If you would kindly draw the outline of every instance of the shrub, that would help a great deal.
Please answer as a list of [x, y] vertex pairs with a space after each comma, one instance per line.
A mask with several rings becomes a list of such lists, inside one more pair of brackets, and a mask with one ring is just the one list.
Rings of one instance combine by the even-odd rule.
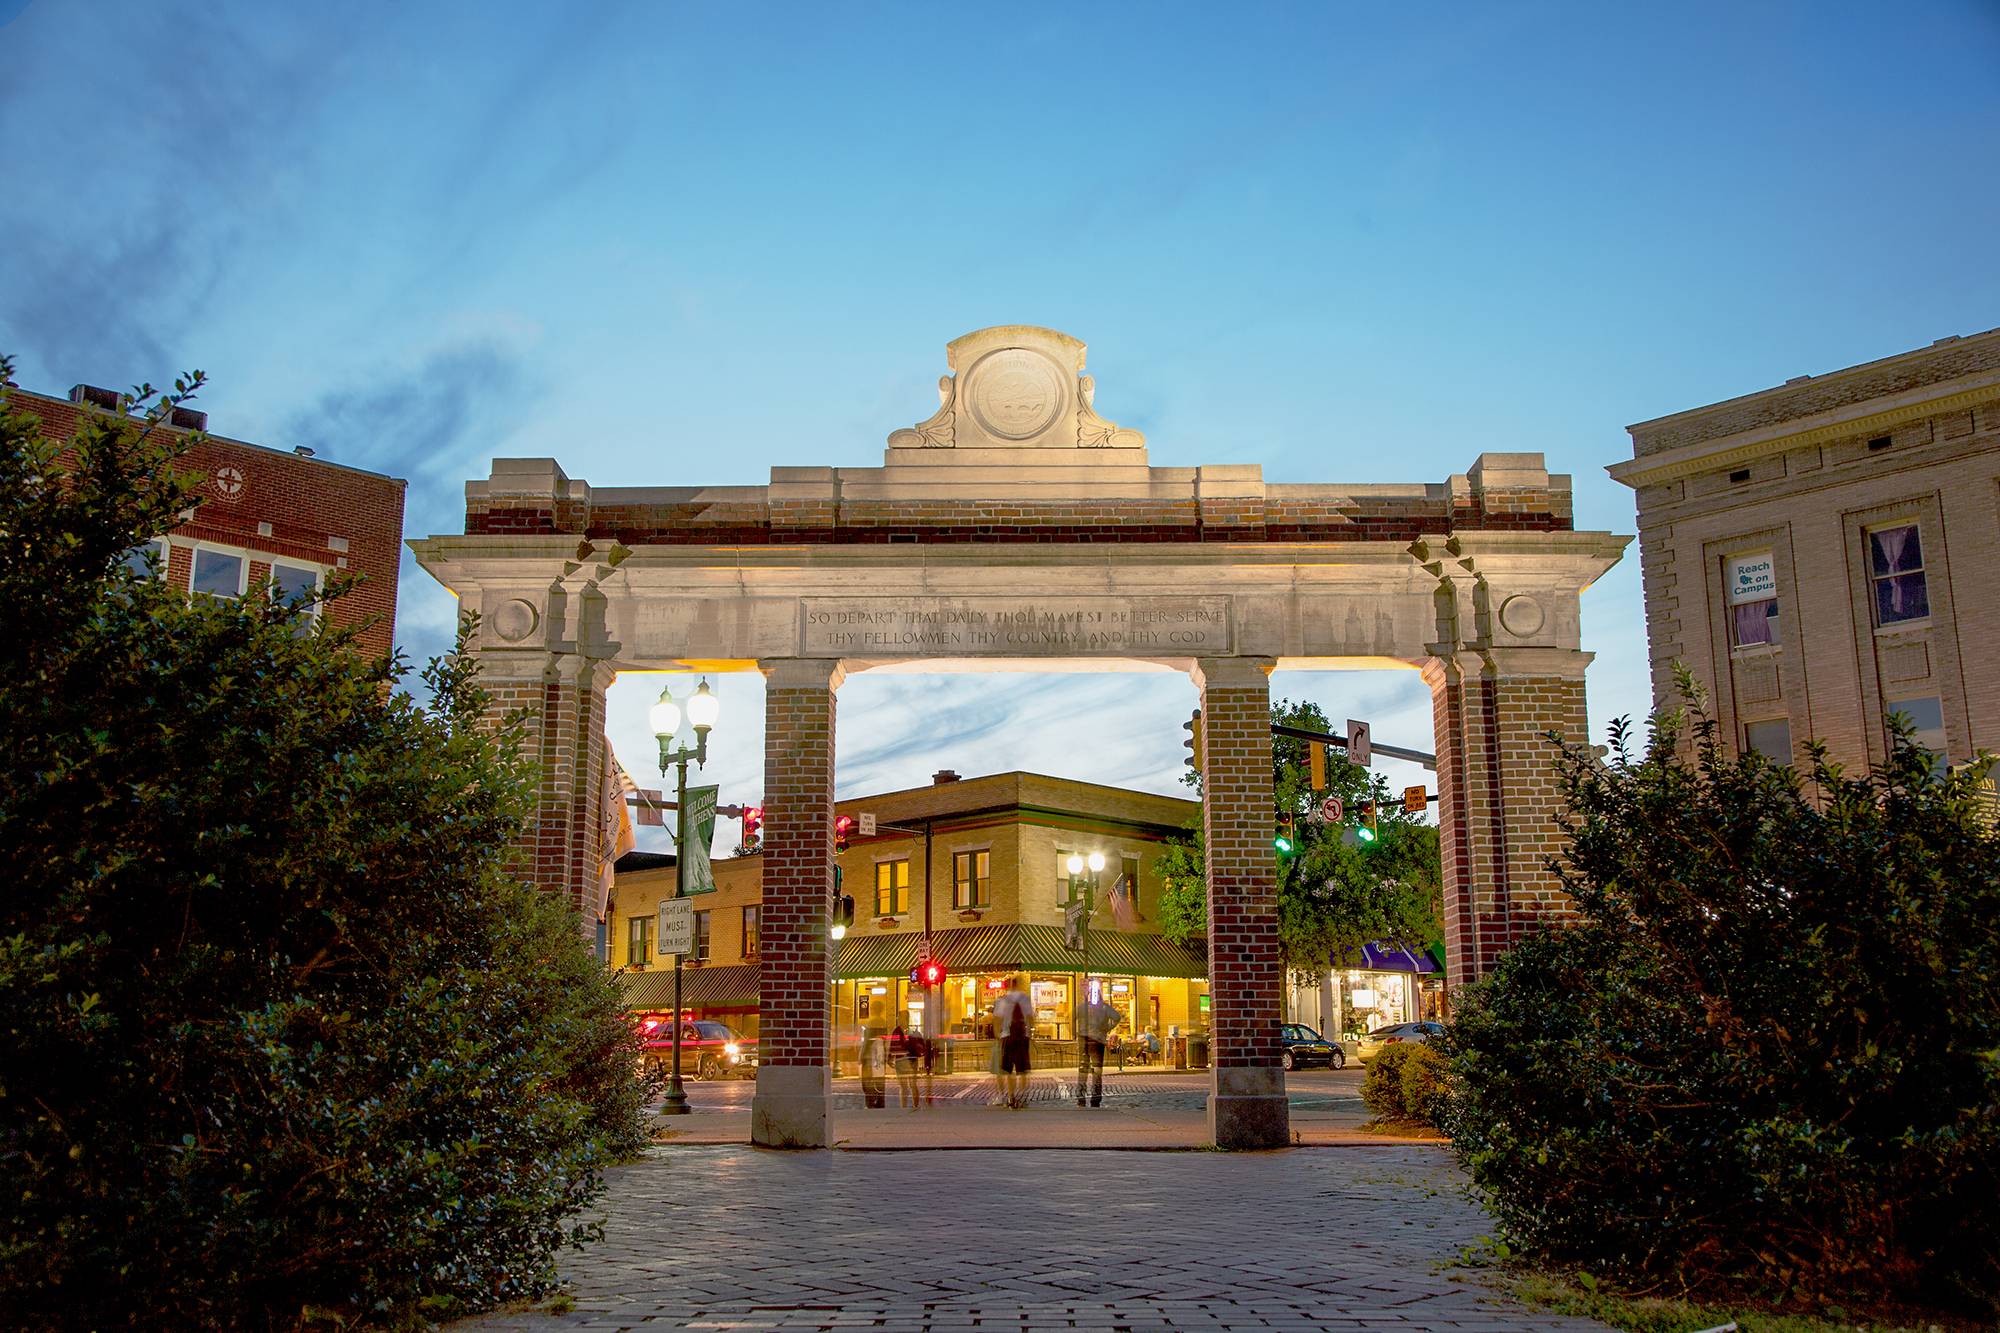
[[403, 1320], [486, 1306], [545, 1286], [558, 1248], [585, 1233], [572, 1219], [601, 1187], [599, 1168], [641, 1138], [633, 1035], [569, 908], [508, 877], [502, 866], [532, 790], [512, 732], [484, 726], [485, 701], [464, 661], [433, 663], [429, 706], [394, 691], [401, 665], [362, 659], [351, 634], [324, 622], [301, 635], [296, 610], [265, 597], [196, 599], [123, 569], [124, 552], [198, 501], [175, 440], [130, 417], [92, 414], [64, 447], [42, 439], [36, 418], [0, 412], [0, 744], [0, 1237], [0, 1323], [10, 1327], [246, 1327]]
[[1449, 1061], [1429, 1044], [1415, 1044], [1404, 1059], [1400, 1078], [1402, 1101], [1406, 1119], [1435, 1126], [1443, 1123], [1449, 1098]]
[[1368, 1062], [1364, 1075], [1361, 1093], [1364, 1104], [1377, 1119], [1383, 1121], [1405, 1121], [1411, 1118], [1404, 1094], [1403, 1071], [1417, 1044], [1399, 1043], [1384, 1047]]
[[1975, 773], [1937, 774], [1930, 756], [1899, 735], [1889, 762], [1853, 778], [1815, 752], [1808, 791], [1797, 774], [1752, 755], [1727, 757], [1690, 684], [1691, 717], [1657, 717], [1644, 758], [1634, 760], [1619, 726], [1608, 767], [1580, 748], [1560, 756], [1571, 843], [1556, 866], [1582, 917], [1575, 927], [1526, 939], [1462, 997], [1447, 1038], [1456, 1087], [1451, 1122], [1457, 1149], [1514, 1246], [1548, 1263], [1678, 1284], [1747, 1283], [1811, 1295], [1839, 1293], [1993, 1304], [2000, 1275], [2000, 867], [2000, 845]]

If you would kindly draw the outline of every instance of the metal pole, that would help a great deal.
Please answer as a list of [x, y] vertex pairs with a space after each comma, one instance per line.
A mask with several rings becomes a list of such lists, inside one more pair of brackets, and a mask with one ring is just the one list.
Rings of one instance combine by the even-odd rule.
[[[682, 1033], [683, 1023], [682, 1000], [683, 954], [676, 952], [674, 965], [673, 1006], [672, 1075], [661, 1113], [665, 1115], [689, 1114], [690, 1110], [683, 1082], [682, 1059]], [[676, 872], [674, 898], [684, 897], [684, 878], [688, 864], [686, 852], [687, 838], [686, 779], [687, 760], [684, 752], [677, 763]]]
[[1087, 871], [1081, 890], [1084, 895], [1084, 903], [1081, 915], [1081, 937], [1084, 969], [1080, 988], [1075, 1031], [1079, 1054], [1079, 1078], [1077, 1090], [1077, 1105], [1085, 1106], [1088, 1074], [1088, 1053], [1085, 1044], [1084, 1028], [1089, 1014], [1088, 988], [1090, 927], [1094, 906], [1097, 872]]

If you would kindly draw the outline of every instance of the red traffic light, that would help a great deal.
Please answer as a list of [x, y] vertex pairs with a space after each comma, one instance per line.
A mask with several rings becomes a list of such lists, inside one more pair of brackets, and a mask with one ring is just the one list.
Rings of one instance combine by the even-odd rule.
[[758, 806], [746, 806], [742, 816], [742, 828], [743, 840], [746, 844], [753, 843], [760, 837], [764, 811]]
[[845, 850], [853, 833], [856, 822], [852, 816], [838, 815], [834, 822], [834, 845], [836, 851]]

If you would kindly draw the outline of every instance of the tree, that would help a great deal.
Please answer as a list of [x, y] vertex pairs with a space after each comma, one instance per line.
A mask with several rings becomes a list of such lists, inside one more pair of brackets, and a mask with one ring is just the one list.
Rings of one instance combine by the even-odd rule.
[[1890, 759], [1865, 774], [1848, 775], [1815, 746], [1805, 776], [1751, 752], [1732, 758], [1687, 677], [1688, 711], [1656, 716], [1643, 757], [1634, 757], [1622, 722], [1605, 767], [1585, 747], [1565, 746], [1559, 759], [1571, 842], [1555, 867], [1578, 907], [1579, 923], [1524, 940], [1460, 998], [1447, 1040], [1456, 1085], [1450, 1114], [1457, 1149], [1515, 1248], [1553, 1267], [1580, 1266], [1634, 1285], [1741, 1284], [1804, 1295], [1968, 1301], [1992, 1311], [2000, 1299], [2000, 850], [1984, 763], [1948, 774], [1900, 728]]
[[91, 411], [69, 441], [45, 440], [39, 418], [0, 407], [0, 741], [0, 1291], [0, 1324], [49, 1327], [286, 1325], [441, 1315], [540, 1290], [560, 1245], [585, 1233], [571, 1218], [601, 1187], [600, 1168], [643, 1138], [635, 1037], [571, 910], [508, 876], [502, 866], [530, 803], [532, 770], [518, 755], [517, 725], [492, 732], [469, 658], [432, 662], [427, 706], [395, 691], [403, 664], [364, 658], [353, 635], [257, 589], [242, 599], [193, 598], [127, 566], [127, 555], [198, 501], [182, 439], [157, 418], [200, 385], [195, 375], [164, 396], [137, 390], [145, 418]]
[[[1274, 813], [1291, 812], [1297, 853], [1277, 866], [1279, 946], [1283, 962], [1303, 976], [1316, 977], [1327, 969], [1330, 958], [1350, 956], [1366, 943], [1386, 940], [1419, 948], [1441, 938], [1441, 872], [1436, 828], [1404, 813], [1399, 800], [1392, 802], [1385, 779], [1331, 749], [1327, 755], [1325, 792], [1312, 790], [1308, 742], [1295, 737], [1273, 736]], [[1200, 826], [1196, 823], [1185, 837], [1170, 842], [1156, 864], [1164, 887], [1159, 908], [1163, 934], [1179, 943], [1206, 931], [1205, 859]], [[1322, 794], [1340, 795], [1352, 816], [1362, 799], [1377, 800], [1379, 838], [1371, 846], [1349, 841], [1342, 828], [1323, 824], [1312, 816]], [[1331, 723], [1316, 704], [1283, 700], [1271, 707], [1273, 724], [1330, 733]], [[1201, 775], [1191, 768], [1184, 781], [1200, 791]]]

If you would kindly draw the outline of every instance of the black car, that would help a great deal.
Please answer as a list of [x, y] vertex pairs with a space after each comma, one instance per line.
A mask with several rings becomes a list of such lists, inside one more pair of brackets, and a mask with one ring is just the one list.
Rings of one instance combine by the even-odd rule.
[[1282, 1024], [1281, 1029], [1281, 1065], [1286, 1070], [1310, 1068], [1316, 1066], [1337, 1069], [1344, 1067], [1345, 1055], [1341, 1046], [1324, 1038], [1312, 1028], [1297, 1024]]

